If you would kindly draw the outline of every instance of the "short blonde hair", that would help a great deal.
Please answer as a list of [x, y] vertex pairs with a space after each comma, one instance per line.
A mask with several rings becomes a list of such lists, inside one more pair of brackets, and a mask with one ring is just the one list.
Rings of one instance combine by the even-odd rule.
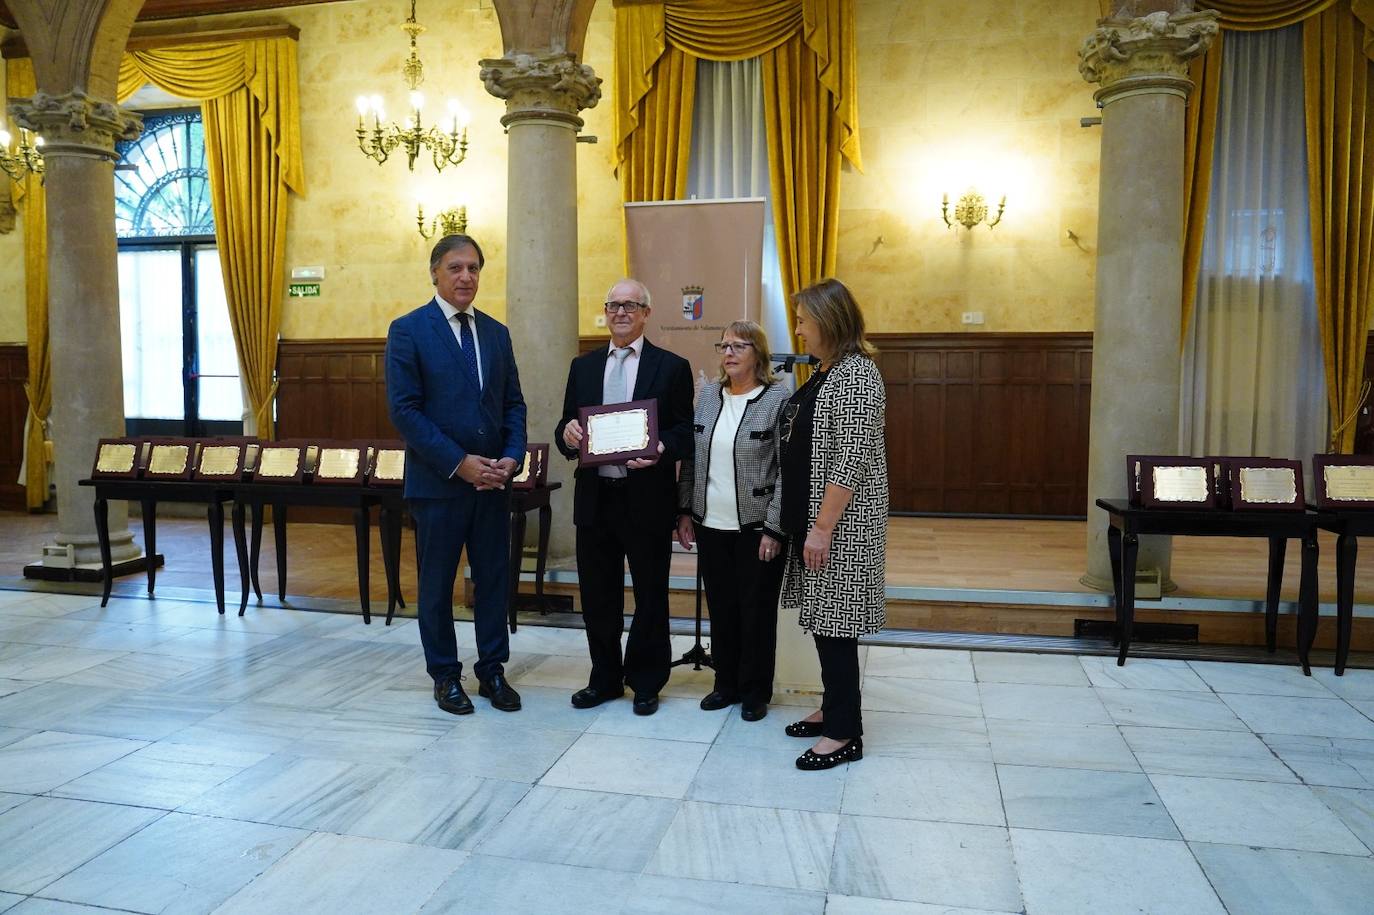
[[816, 324], [835, 361], [853, 352], [873, 359], [878, 350], [866, 340], [863, 315], [852, 294], [844, 284], [832, 277], [797, 292], [793, 297], [794, 307], [805, 312]]
[[[733, 335], [751, 344], [756, 357], [755, 380], [762, 385], [771, 385], [776, 379], [772, 367], [771, 352], [766, 334], [762, 327], [757, 322], [746, 320], [738, 320], [731, 323], [722, 331], [721, 340], [728, 334]], [[722, 365], [717, 380], [722, 383], [728, 383], [728, 378]]]

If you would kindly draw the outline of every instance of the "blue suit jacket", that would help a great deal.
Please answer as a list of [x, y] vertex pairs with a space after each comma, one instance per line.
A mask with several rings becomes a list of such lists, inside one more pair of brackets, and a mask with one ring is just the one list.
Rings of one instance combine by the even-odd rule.
[[460, 348], [440, 306], [434, 300], [393, 321], [389, 329], [385, 360], [390, 418], [406, 442], [405, 497], [410, 498], [460, 498], [472, 495], [475, 487], [451, 474], [468, 453], [494, 458], [509, 457], [523, 465], [526, 445], [526, 412], [508, 328], [488, 315], [475, 312], [483, 383], [480, 393], [465, 369]]

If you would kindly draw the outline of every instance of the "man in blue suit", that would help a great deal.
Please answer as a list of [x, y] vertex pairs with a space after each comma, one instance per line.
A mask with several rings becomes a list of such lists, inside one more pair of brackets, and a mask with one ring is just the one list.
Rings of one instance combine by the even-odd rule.
[[485, 259], [476, 241], [465, 235], [448, 235], [433, 246], [429, 271], [437, 292], [433, 300], [391, 323], [386, 350], [386, 379], [391, 420], [406, 442], [405, 498], [416, 525], [419, 584], [419, 628], [428, 671], [435, 683], [434, 694], [440, 709], [458, 715], [473, 713], [473, 704], [463, 689], [452, 615], [452, 597], [460, 556], [465, 546], [475, 588], [474, 625], [479, 659], [474, 667], [481, 695], [502, 711], [518, 711], [521, 698], [505, 679], [503, 664], [510, 658], [506, 621], [509, 584], [509, 482], [525, 458], [526, 413], [509, 333], [504, 325], [472, 307]]

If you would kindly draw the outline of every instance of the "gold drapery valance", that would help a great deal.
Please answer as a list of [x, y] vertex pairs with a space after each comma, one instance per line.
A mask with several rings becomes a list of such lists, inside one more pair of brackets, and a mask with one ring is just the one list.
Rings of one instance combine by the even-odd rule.
[[848, 0], [663, 0], [649, 3], [642, 0], [616, 0], [616, 95], [615, 122], [617, 166], [629, 156], [628, 140], [641, 125], [640, 103], [655, 85], [655, 69], [660, 57], [670, 45], [695, 58], [723, 61], [751, 59], [776, 49], [798, 33], [815, 55], [815, 76], [830, 93], [830, 104], [840, 119], [842, 155], [857, 168], [861, 167], [858, 133], [856, 65], [852, 13]]

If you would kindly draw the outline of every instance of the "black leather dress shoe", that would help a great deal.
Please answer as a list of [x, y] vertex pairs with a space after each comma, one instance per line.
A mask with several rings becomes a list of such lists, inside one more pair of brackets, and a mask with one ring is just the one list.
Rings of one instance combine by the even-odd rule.
[[434, 696], [439, 707], [446, 712], [457, 715], [464, 715], [473, 713], [474, 707], [470, 699], [464, 690], [458, 677], [447, 677], [436, 683], [434, 690]]
[[854, 738], [844, 746], [828, 754], [818, 754], [809, 749], [796, 759], [796, 768], [808, 771], [814, 771], [832, 768], [838, 765], [855, 761], [863, 758], [862, 738]]
[[741, 718], [745, 721], [752, 722], [760, 720], [767, 716], [768, 707], [766, 703], [753, 703], [745, 702], [741, 708]]
[[657, 694], [636, 694], [633, 701], [633, 710], [634, 714], [644, 716], [652, 715], [658, 710], [659, 704], [659, 698]]
[[713, 690], [700, 701], [700, 707], [702, 710], [711, 711], [728, 707], [738, 701], [736, 697], [719, 691]]
[[624, 693], [623, 689], [612, 692], [603, 692], [589, 686], [574, 693], [571, 698], [571, 704], [577, 709], [589, 709], [597, 706], [602, 703], [623, 697]]
[[503, 674], [497, 673], [486, 679], [479, 680], [479, 696], [489, 699], [492, 707], [502, 711], [515, 711], [521, 709], [521, 699], [519, 695], [510, 685]]

